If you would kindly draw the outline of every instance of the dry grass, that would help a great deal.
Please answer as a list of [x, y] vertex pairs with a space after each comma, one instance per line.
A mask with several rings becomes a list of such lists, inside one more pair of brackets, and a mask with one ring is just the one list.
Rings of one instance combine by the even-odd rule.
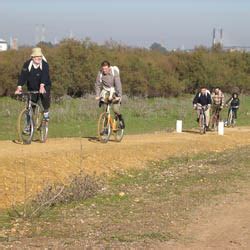
[[[220, 199], [224, 195], [236, 192], [240, 193], [243, 186], [249, 188], [249, 146], [248, 146], [221, 153], [216, 153], [192, 156], [188, 155], [181, 158], [173, 158], [166, 161], [151, 162], [146, 169], [137, 169], [117, 172], [116, 176], [106, 180], [106, 184], [102, 191], [94, 197], [83, 201], [67, 203], [71, 200], [72, 195], [61, 201], [57, 202], [38, 219], [20, 221], [11, 223], [10, 229], [5, 228], [6, 238], [15, 235], [19, 240], [29, 236], [39, 247], [46, 246], [45, 240], [42, 242], [38, 239], [53, 239], [51, 242], [52, 246], [66, 246], [69, 241], [71, 246], [76, 245], [104, 246], [109, 247], [139, 247], [166, 241], [172, 239], [181, 240], [180, 229], [184, 227], [193, 211], [200, 206], [206, 206], [212, 200]], [[49, 197], [50, 191], [45, 190], [42, 196]]]

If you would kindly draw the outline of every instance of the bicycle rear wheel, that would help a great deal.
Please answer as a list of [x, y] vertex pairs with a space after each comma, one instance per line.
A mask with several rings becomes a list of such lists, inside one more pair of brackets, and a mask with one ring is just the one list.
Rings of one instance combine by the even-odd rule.
[[108, 116], [106, 112], [105, 112], [100, 115], [98, 123], [98, 136], [99, 140], [103, 143], [107, 143], [110, 137], [111, 133], [111, 127]]
[[23, 110], [22, 110], [18, 118], [17, 125], [17, 129], [19, 140], [24, 144], [30, 144], [32, 140], [34, 133], [34, 122], [31, 116], [30, 115], [30, 111], [26, 109], [25, 109]]
[[114, 132], [113, 130], [115, 139], [116, 142], [121, 142], [122, 138], [123, 139], [124, 134], [124, 130], [125, 129], [121, 128], [121, 124], [119, 119], [117, 115], [116, 126], [117, 128]]

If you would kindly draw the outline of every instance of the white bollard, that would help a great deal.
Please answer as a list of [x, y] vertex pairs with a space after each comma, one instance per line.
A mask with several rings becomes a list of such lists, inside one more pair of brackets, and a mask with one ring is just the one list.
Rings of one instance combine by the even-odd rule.
[[223, 122], [219, 122], [218, 127], [218, 135], [224, 135], [224, 122], [222, 121]]
[[177, 120], [176, 125], [176, 132], [178, 133], [182, 133], [182, 120]]

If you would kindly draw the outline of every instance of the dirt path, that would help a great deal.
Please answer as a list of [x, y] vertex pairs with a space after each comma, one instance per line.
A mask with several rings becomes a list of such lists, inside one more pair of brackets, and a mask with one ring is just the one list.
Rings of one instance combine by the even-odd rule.
[[184, 243], [179, 243], [174, 241], [160, 244], [152, 248], [161, 249], [233, 249], [250, 249], [250, 198], [249, 187], [239, 194], [233, 194], [222, 197], [218, 200], [208, 206], [204, 206], [200, 208], [195, 212], [191, 221], [183, 231], [179, 233], [182, 235]]
[[37, 192], [47, 182], [67, 182], [67, 177], [83, 169], [90, 173], [109, 173], [115, 170], [136, 167], [144, 167], [147, 161], [163, 159], [173, 156], [187, 155], [207, 151], [221, 151], [234, 146], [250, 145], [250, 128], [237, 128], [235, 129], [227, 129], [224, 136], [219, 136], [215, 133], [210, 133], [202, 136], [192, 131], [180, 134], [172, 133], [161, 133], [125, 136], [124, 140], [120, 143], [109, 142], [108, 144], [102, 144], [93, 139], [84, 138], [50, 139], [46, 144], [34, 143], [30, 145], [22, 145], [16, 144], [10, 141], [0, 141], [0, 208], [7, 207], [14, 203], [22, 202], [27, 197]]
[[195, 241], [195, 245], [206, 248], [229, 249], [250, 249], [250, 194], [248, 193], [241, 197], [230, 196], [215, 205], [202, 209], [196, 216], [196, 220], [188, 226], [187, 230], [187, 234], [189, 237], [193, 236], [193, 241]]

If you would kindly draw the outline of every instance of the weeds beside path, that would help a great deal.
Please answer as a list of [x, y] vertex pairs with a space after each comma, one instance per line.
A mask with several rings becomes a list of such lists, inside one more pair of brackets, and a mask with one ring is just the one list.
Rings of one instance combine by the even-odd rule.
[[106, 183], [99, 194], [95, 197], [86, 200], [63, 205], [58, 205], [44, 213], [41, 217], [31, 220], [17, 219], [10, 222], [6, 217], [6, 226], [0, 230], [2, 246], [27, 247], [47, 247], [63, 249], [90, 247], [114, 249], [143, 248], [166, 249], [205, 249], [211, 247], [223, 249], [233, 248], [240, 249], [249, 247], [249, 228], [250, 224], [249, 217], [250, 199], [249, 195], [250, 183], [249, 146], [244, 146], [217, 153], [210, 153], [177, 157], [162, 161], [155, 161], [150, 163], [143, 169], [121, 170], [111, 177], [106, 177]]

